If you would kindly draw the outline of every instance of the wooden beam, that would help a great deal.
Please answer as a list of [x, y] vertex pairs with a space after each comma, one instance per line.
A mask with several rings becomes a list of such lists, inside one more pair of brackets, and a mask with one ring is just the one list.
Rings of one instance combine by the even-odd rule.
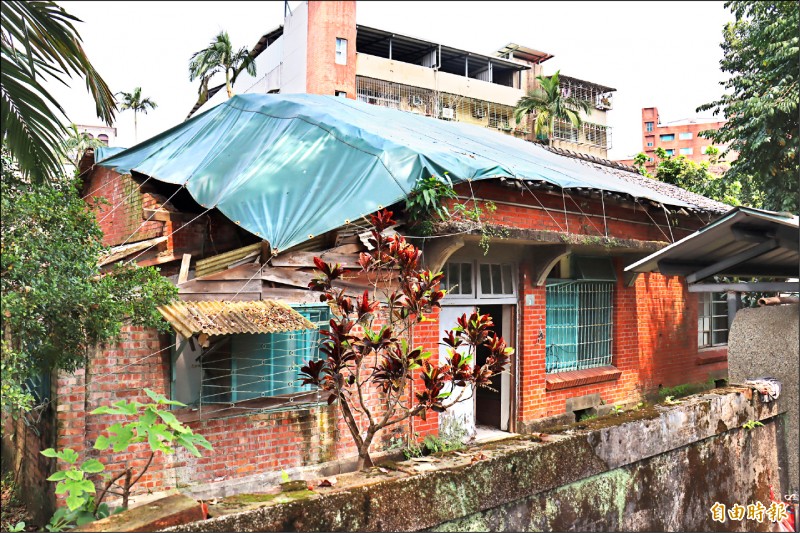
[[560, 260], [572, 252], [572, 247], [567, 245], [544, 245], [537, 246], [532, 250], [533, 286], [543, 286], [547, 277], [551, 271]]
[[303, 288], [307, 288], [309, 284], [316, 276], [314, 273], [286, 268], [263, 267], [261, 270], [261, 279], [274, 282]]
[[725, 258], [713, 264], [686, 276], [687, 283], [694, 283], [702, 280], [735, 266], [750, 260], [773, 250], [779, 247], [778, 241], [771, 239], [748, 249]]
[[800, 282], [741, 282], [739, 283], [710, 283], [688, 284], [688, 291], [691, 293], [714, 292], [736, 291], [739, 292], [800, 292]]
[[147, 219], [166, 222], [171, 221], [181, 222], [183, 221], [190, 220], [196, 216], [196, 214], [180, 212], [168, 211], [164, 209], [155, 209], [143, 208], [142, 216], [143, 220], [147, 220]]
[[184, 254], [182, 260], [179, 272], [178, 279], [178, 285], [182, 284], [188, 281], [189, 270], [192, 254]]
[[271, 263], [273, 267], [315, 267], [314, 258], [319, 257], [324, 261], [330, 263], [338, 263], [345, 268], [360, 268], [358, 261], [358, 256], [355, 254], [350, 254], [332, 253], [328, 251], [322, 252], [290, 252], [276, 257], [272, 259]]

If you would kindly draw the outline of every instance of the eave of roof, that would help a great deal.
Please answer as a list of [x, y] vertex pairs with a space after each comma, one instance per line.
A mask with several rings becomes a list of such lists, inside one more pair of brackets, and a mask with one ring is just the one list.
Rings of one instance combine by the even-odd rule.
[[559, 78], [569, 80], [575, 82], [584, 84], [598, 88], [602, 92], [614, 92], [617, 90], [611, 87], [600, 84], [595, 82], [584, 80], [567, 75], [563, 74], [559, 74]]

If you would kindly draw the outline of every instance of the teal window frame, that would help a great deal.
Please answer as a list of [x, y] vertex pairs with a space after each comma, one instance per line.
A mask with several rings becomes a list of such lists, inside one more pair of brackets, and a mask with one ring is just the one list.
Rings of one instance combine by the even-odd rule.
[[229, 356], [220, 361], [208, 363], [218, 373], [214, 377], [201, 368], [200, 404], [234, 403], [261, 398], [290, 397], [314, 391], [311, 385], [301, 386], [299, 375], [301, 366], [311, 359], [319, 358], [320, 330], [329, 328], [330, 309], [327, 305], [308, 304], [291, 307], [316, 325], [318, 329], [264, 334], [237, 334], [228, 336], [218, 342], [229, 342]]
[[645, 122], [646, 132], [652, 132], [654, 129], [654, 122]]
[[660, 137], [660, 141], [663, 142], [667, 142], [674, 141], [675, 139], [675, 134], [661, 134]]
[[575, 279], [548, 279], [545, 288], [545, 344], [546, 348], [545, 373], [550, 374], [612, 365], [613, 353], [613, 309], [616, 274], [609, 258], [578, 257], [572, 256], [571, 261]]

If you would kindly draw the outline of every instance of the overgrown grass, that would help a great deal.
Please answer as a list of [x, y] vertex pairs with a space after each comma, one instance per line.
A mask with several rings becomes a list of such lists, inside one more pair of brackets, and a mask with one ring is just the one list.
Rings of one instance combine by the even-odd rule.
[[657, 395], [657, 401], [662, 402], [668, 397], [675, 399], [687, 396], [715, 388], [715, 383], [713, 378], [709, 378], [706, 382], [694, 382], [686, 383], [671, 387], [663, 387], [658, 390]]

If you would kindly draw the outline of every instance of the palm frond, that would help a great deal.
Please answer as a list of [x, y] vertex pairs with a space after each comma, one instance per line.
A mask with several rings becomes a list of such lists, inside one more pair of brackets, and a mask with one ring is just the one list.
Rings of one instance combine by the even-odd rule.
[[[113, 123], [116, 107], [113, 95], [105, 82], [92, 65], [81, 45], [81, 38], [72, 22], [82, 22], [52, 1], [4, 1], [2, 10], [3, 30], [25, 49], [25, 54], [31, 62], [38, 61], [53, 67], [50, 74], [56, 69], [71, 77], [73, 73], [85, 78], [87, 88], [95, 101], [97, 116], [109, 125]], [[36, 69], [31, 65], [32, 76], [36, 78]]]
[[60, 146], [65, 129], [47, 103], [62, 111], [60, 107], [50, 94], [43, 88], [27, 69], [27, 64], [16, 61], [10, 51], [5, 51], [5, 43], [0, 65], [2, 83], [0, 93], [0, 117], [2, 117], [2, 137], [16, 160], [23, 174], [31, 177], [32, 182], [40, 183], [61, 173], [60, 159], [63, 155]]

